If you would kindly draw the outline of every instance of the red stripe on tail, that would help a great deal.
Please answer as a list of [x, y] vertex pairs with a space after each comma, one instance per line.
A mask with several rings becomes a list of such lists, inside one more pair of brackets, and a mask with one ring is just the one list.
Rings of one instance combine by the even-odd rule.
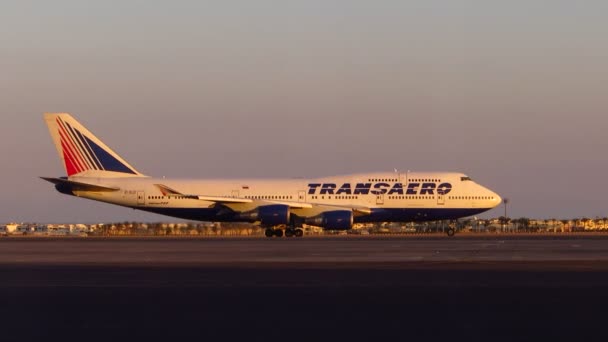
[[84, 171], [85, 167], [81, 163], [69, 142], [65, 137], [60, 131], [59, 133], [61, 138], [62, 146], [63, 150], [67, 152], [71, 159], [75, 167], [80, 171]]
[[70, 159], [68, 158], [67, 154], [64, 149], [64, 159], [67, 172], [68, 176], [71, 176], [75, 174], [79, 173], [76, 169], [74, 165]]
[[70, 153], [66, 146], [65, 142], [62, 139], [61, 143], [63, 151], [65, 165], [68, 176], [73, 176], [71, 175], [77, 174], [81, 172], [79, 168], [75, 162], [74, 162], [73, 158]]
[[84, 161], [82, 157], [67, 133], [58, 118], [57, 122], [59, 126], [59, 133], [62, 139], [68, 147], [68, 149], [72, 156], [76, 166], [81, 170], [81, 172], [89, 169], [87, 164]]

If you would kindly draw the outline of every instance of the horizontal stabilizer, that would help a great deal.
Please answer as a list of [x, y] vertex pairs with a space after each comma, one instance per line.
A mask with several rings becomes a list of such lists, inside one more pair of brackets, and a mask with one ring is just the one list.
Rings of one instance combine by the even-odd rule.
[[72, 191], [77, 191], [100, 192], [113, 192], [121, 190], [118, 188], [109, 187], [97, 185], [78, 182], [72, 181], [65, 179], [59, 178], [55, 178], [39, 177], [42, 179], [56, 185], [62, 185], [69, 186]]

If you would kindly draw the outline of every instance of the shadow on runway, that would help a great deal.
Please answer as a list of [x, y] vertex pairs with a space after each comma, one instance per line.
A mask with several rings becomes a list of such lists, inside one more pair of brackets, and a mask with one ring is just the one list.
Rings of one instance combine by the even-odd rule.
[[178, 340], [317, 341], [338, 340], [459, 341], [483, 340], [500, 341], [537, 340], [555, 341], [568, 339], [583, 341], [606, 340], [608, 334], [604, 328], [604, 312], [607, 305], [608, 273], [601, 271], [552, 270], [501, 268], [497, 269], [458, 267], [369, 267], [353, 268], [307, 265], [296, 267], [277, 264], [261, 267], [204, 267], [74, 266], [6, 265], [0, 267], [0, 314], [2, 318], [2, 341], [85, 339], [89, 341], [130, 340]]

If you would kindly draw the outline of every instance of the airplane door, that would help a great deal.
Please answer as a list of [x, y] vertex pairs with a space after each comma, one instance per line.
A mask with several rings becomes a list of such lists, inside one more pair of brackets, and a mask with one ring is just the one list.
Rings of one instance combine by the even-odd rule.
[[377, 194], [376, 197], [376, 204], [379, 205], [384, 205], [384, 194]]
[[301, 202], [306, 202], [306, 191], [302, 190], [303, 191], [298, 191], [298, 201]]
[[232, 197], [235, 198], [239, 198], [239, 190], [233, 190], [232, 193]]
[[145, 205], [145, 192], [141, 191], [138, 191], [137, 194], [137, 204], [140, 205]]
[[437, 204], [440, 205], [445, 205], [445, 195], [441, 194], [437, 194]]

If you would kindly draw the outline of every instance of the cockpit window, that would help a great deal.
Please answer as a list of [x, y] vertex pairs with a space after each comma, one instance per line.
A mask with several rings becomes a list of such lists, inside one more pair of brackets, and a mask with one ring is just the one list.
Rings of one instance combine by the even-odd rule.
[[466, 176], [462, 177], [461, 176], [461, 181], [472, 181], [472, 179], [470, 177]]

